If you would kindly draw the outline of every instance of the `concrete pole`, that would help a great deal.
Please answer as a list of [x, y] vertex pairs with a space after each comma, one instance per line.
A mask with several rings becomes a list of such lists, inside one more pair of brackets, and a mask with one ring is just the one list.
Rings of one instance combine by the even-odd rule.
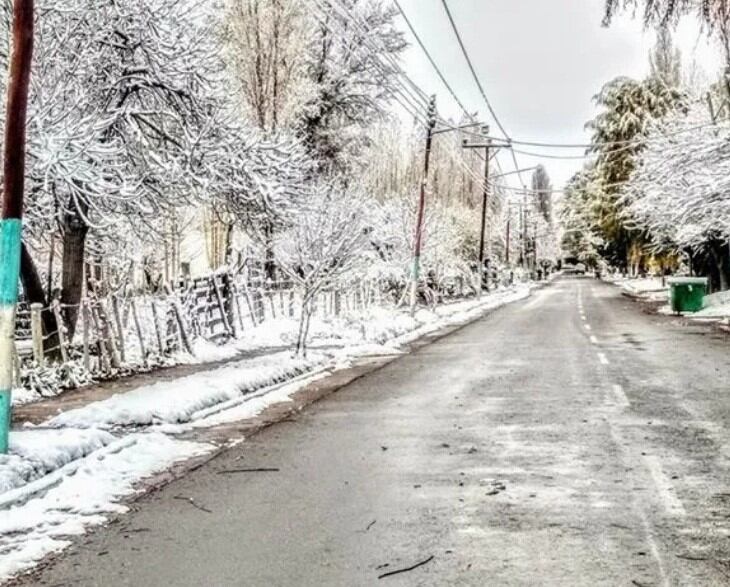
[[0, 453], [4, 454], [8, 451], [11, 417], [15, 316], [18, 296], [25, 170], [26, 117], [33, 46], [33, 0], [14, 0], [13, 11], [12, 52], [8, 82], [4, 152], [4, 179], [2, 209], [0, 217]]

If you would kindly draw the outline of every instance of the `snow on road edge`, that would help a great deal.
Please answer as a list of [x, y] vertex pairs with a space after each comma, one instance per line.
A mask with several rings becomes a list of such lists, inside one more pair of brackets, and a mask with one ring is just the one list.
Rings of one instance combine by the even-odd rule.
[[145, 478], [167, 469], [176, 462], [204, 454], [214, 449], [212, 445], [175, 440], [163, 434], [155, 433], [141, 433], [126, 438], [126, 446], [119, 451], [86, 456], [73, 473], [64, 476], [42, 495], [23, 504], [3, 511], [0, 517], [0, 580], [5, 580], [31, 568], [49, 554], [62, 550], [71, 544], [69, 537], [83, 535], [88, 528], [105, 523], [110, 516], [127, 512], [128, 508], [120, 502], [137, 492], [138, 483]]

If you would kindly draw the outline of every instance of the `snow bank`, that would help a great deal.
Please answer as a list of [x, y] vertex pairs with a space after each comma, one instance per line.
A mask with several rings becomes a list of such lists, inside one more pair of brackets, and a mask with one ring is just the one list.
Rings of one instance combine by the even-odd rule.
[[67, 430], [33, 430], [13, 432], [10, 437], [9, 455], [0, 455], [0, 493], [15, 489], [52, 472], [75, 460], [83, 457], [109, 444], [114, 440], [114, 436], [102, 431], [65, 429]]
[[46, 422], [44, 426], [58, 428], [66, 427], [107, 429], [128, 426], [142, 426], [156, 424], [176, 424], [190, 421], [192, 414], [211, 406], [228, 401], [259, 388], [282, 381], [302, 373], [311, 368], [313, 363], [307, 360], [292, 358], [290, 354], [282, 352], [260, 357], [242, 360], [227, 366], [169, 381], [161, 382], [146, 386], [60, 414]]
[[177, 441], [161, 434], [136, 434], [126, 439], [125, 447], [118, 451], [87, 456], [72, 475], [64, 476], [42, 496], [5, 509], [0, 516], [0, 581], [30, 568], [48, 554], [61, 550], [70, 544], [68, 537], [83, 534], [88, 527], [104, 523], [110, 515], [123, 513], [128, 509], [119, 502], [125, 497], [135, 493], [137, 484], [143, 479], [168, 468], [177, 461], [204, 454], [214, 447], [205, 444]]
[[705, 297], [705, 308], [702, 310], [694, 314], [693, 317], [702, 318], [721, 318], [730, 317], [730, 291], [723, 291]]

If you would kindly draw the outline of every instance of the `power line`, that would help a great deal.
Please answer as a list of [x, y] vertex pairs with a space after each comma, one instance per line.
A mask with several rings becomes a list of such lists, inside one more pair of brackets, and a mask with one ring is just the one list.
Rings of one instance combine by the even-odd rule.
[[[506, 139], [510, 139], [509, 135], [502, 124], [488, 98], [478, 75], [475, 69], [458, 29], [448, 5], [447, 0], [441, 0], [442, 4], [444, 8], [465, 59], [471, 72], [473, 78], [488, 109], [495, 122]], [[511, 149], [510, 153], [516, 170], [520, 168], [515, 153]], [[525, 184], [521, 174], [518, 172], [518, 177], [521, 184], [525, 187]]]
[[510, 138], [501, 122], [497, 116], [487, 96], [467, 51], [446, 0], [441, 0], [446, 13], [461, 49], [463, 55], [484, 101], [492, 117], [505, 138]]
[[[556, 143], [529, 141], [511, 139], [507, 139], [511, 144], [531, 147], [576, 149], [581, 148], [586, 149], [607, 146], [636, 146], [648, 139], [640, 138], [612, 141], [600, 141], [592, 143]], [[664, 138], [668, 138], [689, 132], [717, 126], [721, 126], [723, 121], [711, 122], [678, 130], [670, 133], [661, 133], [658, 135]], [[494, 137], [485, 137], [481, 135], [484, 138], [491, 138], [497, 140], [502, 140]]]
[[444, 85], [458, 105], [467, 117], [473, 118], [454, 91], [420, 37], [398, 0], [393, 0], [395, 5], [400, 13], [415, 39]]
[[[425, 117], [421, 112], [423, 106], [419, 101], [419, 96], [412, 93], [399, 76], [405, 76], [404, 72], [400, 71], [390, 71], [382, 62], [372, 46], [368, 44], [370, 51], [366, 53], [367, 60], [384, 76], [392, 75], [397, 85], [391, 89], [390, 94], [403, 109], [421, 124], [425, 124]], [[347, 40], [342, 29], [335, 31], [325, 19], [330, 16], [318, 0], [310, 0], [310, 5], [321, 14], [313, 16], [333, 37], [336, 37], [343, 41]], [[419, 92], [423, 94], [423, 90], [418, 88]], [[415, 83], [408, 79], [416, 87]]]
[[402, 76], [418, 97], [425, 107], [428, 103], [429, 99], [428, 94], [419, 87], [403, 70], [393, 56], [389, 54], [386, 46], [382, 43], [380, 49], [373, 46], [372, 37], [379, 38], [377, 35], [371, 35], [373, 29], [370, 27], [357, 16], [352, 9], [344, 5], [338, 0], [323, 0], [328, 4], [343, 18], [347, 20], [355, 26], [362, 36], [362, 42], [370, 48], [379, 60], [381, 55], [388, 61], [394, 72]]
[[[475, 115], [469, 112], [446, 79], [444, 75], [415, 29], [415, 28], [400, 4], [399, 0], [393, 0], [396, 7], [411, 31], [414, 37], [439, 77], [458, 105], [468, 120], [475, 121]], [[441, 121], [444, 127], [453, 130], [462, 130], [454, 127], [442, 120]], [[499, 159], [495, 158], [495, 162], [498, 170], [502, 173], [502, 168]], [[513, 154], [513, 159], [515, 163], [515, 169], [519, 169], [519, 167]], [[520, 175], [520, 180], [524, 188], [524, 183]], [[471, 135], [477, 133], [467, 133]]]

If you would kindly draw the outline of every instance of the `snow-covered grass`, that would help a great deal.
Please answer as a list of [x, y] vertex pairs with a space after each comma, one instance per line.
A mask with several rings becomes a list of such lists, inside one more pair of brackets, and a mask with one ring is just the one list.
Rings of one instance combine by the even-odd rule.
[[620, 287], [630, 295], [649, 301], [662, 301], [668, 299], [669, 291], [669, 286], [661, 277], [627, 278], [619, 276], [606, 276], [603, 280], [611, 282]]
[[725, 291], [706, 296], [704, 309], [693, 315], [699, 318], [715, 318], [720, 319], [730, 317], [730, 291]]
[[0, 456], [0, 494], [19, 487], [50, 473], [77, 459], [81, 458], [111, 443], [115, 438], [104, 431], [64, 429], [66, 430], [25, 430], [11, 433], [9, 454]]
[[[38, 496], [25, 502], [23, 493], [32, 497], [37, 490], [32, 482], [16, 492], [16, 500], [10, 504], [6, 498], [0, 505], [4, 510], [0, 516], [0, 581], [32, 567], [47, 555], [65, 548], [70, 544], [69, 537], [84, 534], [88, 527], [103, 524], [110, 516], [126, 512], [127, 507], [120, 502], [137, 491], [138, 483], [143, 479], [168, 468], [175, 462], [203, 454], [213, 449], [211, 445], [179, 441], [158, 433], [142, 433], [129, 436], [115, 448], [113, 444], [84, 458], [65, 474], [59, 474], [52, 485], [46, 484]], [[46, 479], [40, 479], [35, 483], [43, 483]]]
[[194, 413], [214, 405], [231, 400], [241, 395], [300, 374], [311, 368], [313, 363], [307, 360], [294, 358], [288, 353], [283, 352], [234, 362], [227, 366], [195, 374], [179, 379], [155, 383], [65, 412], [46, 422], [44, 426], [56, 428], [94, 428], [111, 429], [116, 427], [187, 423]]

